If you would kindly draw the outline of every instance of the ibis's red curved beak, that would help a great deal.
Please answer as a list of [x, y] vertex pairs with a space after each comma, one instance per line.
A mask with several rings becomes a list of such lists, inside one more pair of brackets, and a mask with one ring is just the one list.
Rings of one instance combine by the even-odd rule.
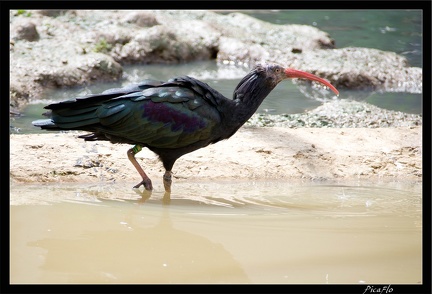
[[310, 73], [302, 71], [289, 68], [286, 68], [285, 71], [287, 78], [300, 78], [307, 79], [319, 82], [330, 88], [336, 95], [339, 95], [339, 91], [332, 85], [326, 80], [318, 77]]

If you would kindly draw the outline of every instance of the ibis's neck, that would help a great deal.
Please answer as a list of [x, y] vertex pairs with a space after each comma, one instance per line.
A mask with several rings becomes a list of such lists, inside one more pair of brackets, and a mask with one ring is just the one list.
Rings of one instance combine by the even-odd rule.
[[234, 115], [242, 126], [256, 111], [268, 94], [273, 90], [275, 86], [271, 82], [267, 80], [263, 74], [258, 74], [252, 71], [252, 72], [243, 78], [238, 85], [235, 90], [233, 96], [233, 100], [236, 106]]

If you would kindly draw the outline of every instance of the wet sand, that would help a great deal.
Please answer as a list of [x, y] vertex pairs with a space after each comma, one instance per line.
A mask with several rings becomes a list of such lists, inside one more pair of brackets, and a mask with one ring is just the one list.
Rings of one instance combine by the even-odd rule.
[[[315, 181], [353, 179], [368, 179], [373, 180], [389, 178], [393, 180], [404, 179], [422, 181], [422, 127], [374, 128], [298, 128], [294, 129], [274, 127], [263, 128], [243, 127], [231, 138], [183, 156], [175, 164], [173, 170], [173, 190], [177, 182], [185, 182], [192, 183], [197, 180], [249, 180], [253, 179], [268, 180], [311, 180]], [[77, 138], [80, 132], [52, 133], [44, 134], [10, 135], [10, 183], [75, 182], [91, 183], [98, 182], [114, 183], [119, 182], [140, 182], [139, 175], [127, 158], [126, 152], [132, 145], [120, 145], [107, 142], [87, 142]], [[147, 149], [143, 149], [136, 157], [156, 186], [162, 184], [163, 167], [156, 155]]]

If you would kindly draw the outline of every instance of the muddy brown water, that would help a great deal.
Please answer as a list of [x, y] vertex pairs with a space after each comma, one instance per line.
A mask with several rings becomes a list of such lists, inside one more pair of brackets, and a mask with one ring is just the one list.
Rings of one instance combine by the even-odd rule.
[[10, 184], [10, 284], [129, 283], [139, 284], [198, 283], [359, 284], [422, 284], [422, 188], [419, 182], [377, 182], [355, 181], [342, 184], [334, 182], [244, 182], [204, 182], [196, 183], [176, 182], [170, 198], [165, 197], [161, 186], [157, 186], [151, 196], [131, 187], [136, 183], [96, 184]]

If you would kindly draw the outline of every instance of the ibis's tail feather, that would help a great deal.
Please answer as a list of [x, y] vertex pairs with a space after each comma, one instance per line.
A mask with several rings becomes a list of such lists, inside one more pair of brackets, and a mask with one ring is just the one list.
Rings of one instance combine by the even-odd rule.
[[32, 122], [33, 126], [38, 127], [42, 128], [40, 129], [55, 130], [60, 130], [60, 128], [50, 119], [40, 119]]
[[92, 131], [90, 125], [98, 123], [100, 119], [96, 114], [98, 108], [105, 102], [135, 92], [140, 92], [145, 89], [160, 85], [162, 82], [151, 80], [144, 80], [143, 82], [131, 85], [121, 88], [109, 89], [99, 94], [95, 94], [51, 104], [43, 108], [51, 110], [43, 114], [50, 119], [42, 119], [33, 121], [32, 124], [37, 127], [47, 130], [85, 130]]

